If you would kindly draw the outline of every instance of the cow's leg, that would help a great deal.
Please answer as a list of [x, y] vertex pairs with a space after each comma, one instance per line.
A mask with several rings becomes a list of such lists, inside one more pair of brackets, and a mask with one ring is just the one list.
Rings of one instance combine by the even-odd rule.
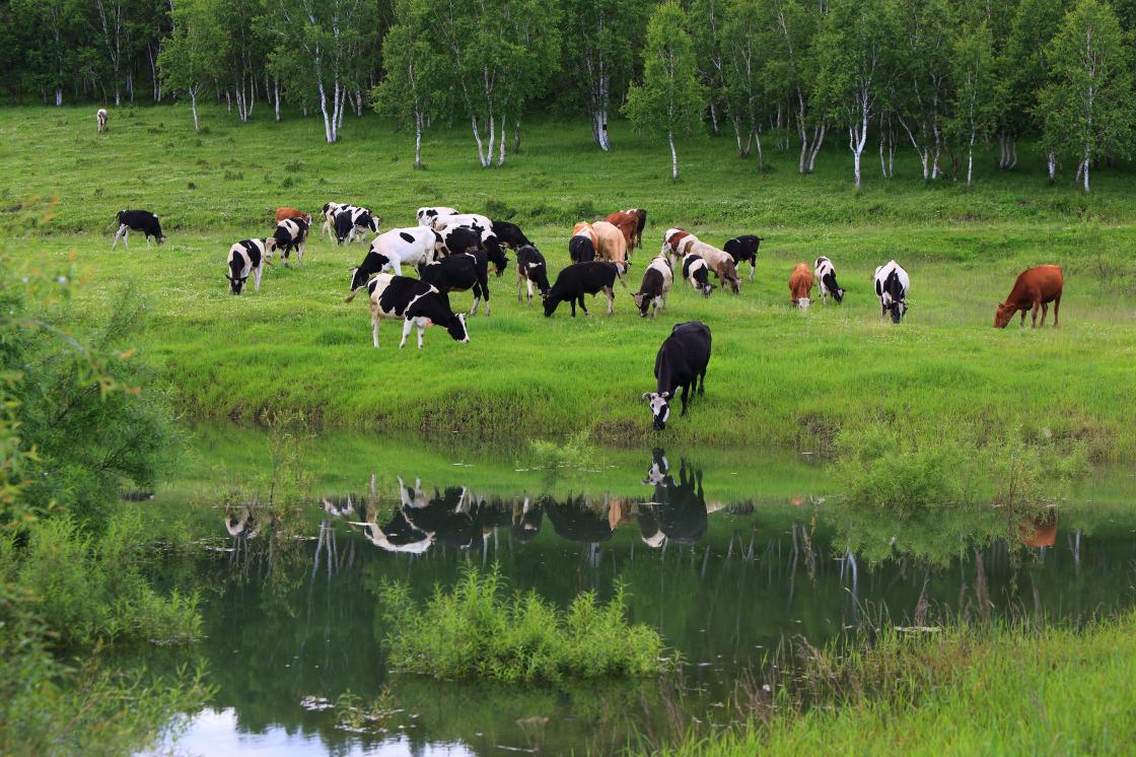
[[306, 239], [299, 244], [297, 252], [297, 257], [298, 265], [302, 266], [303, 258], [306, 246]]
[[1040, 327], [1044, 327], [1044, 324], [1048, 313], [1049, 305], [1045, 302], [1041, 302], [1042, 315], [1040, 325]]
[[576, 316], [576, 309], [577, 299], [573, 298], [569, 300], [571, 309], [571, 314], [574, 319]]
[[417, 326], [417, 345], [419, 350], [423, 349], [423, 340], [426, 327], [423, 323], [420, 322], [416, 324]]
[[121, 224], [115, 235], [114, 240], [112, 244], [112, 250], [115, 249], [120, 238], [122, 238], [128, 229], [128, 228], [125, 224]]
[[682, 386], [681, 401], [682, 407], [680, 417], [685, 415], [687, 413], [690, 388], [689, 383]]
[[1040, 303], [1037, 301], [1035, 301], [1031, 309], [1031, 328], [1037, 328], [1037, 320], [1038, 312], [1040, 308]]
[[147, 232], [145, 235], [146, 244], [148, 249], [152, 248], [151, 247], [150, 236]]
[[481, 290], [481, 295], [483, 298], [486, 306], [485, 313], [487, 317], [491, 315], [490, 296], [490, 292], [488, 282], [488, 272], [487, 269], [484, 275], [479, 273], [479, 283]]
[[1056, 328], [1058, 327], [1059, 314], [1059, 310], [1061, 298], [1059, 294], [1054, 300], [1054, 316], [1053, 327]]
[[582, 309], [586, 317], [587, 316], [591, 316], [586, 306], [585, 298], [584, 294], [580, 294], [578, 299], [579, 305]]
[[372, 330], [373, 344], [374, 348], [379, 348], [380, 344], [379, 339], [379, 330], [381, 319], [376, 308], [372, 307]]
[[[521, 303], [523, 299], [522, 293], [524, 277], [518, 269], [516, 287], [517, 285], [517, 299], [518, 303]], [[529, 298], [531, 302], [531, 292]]]
[[257, 266], [254, 270], [254, 290], [258, 292], [260, 286], [263, 269], [263, 258], [261, 264]]
[[751, 261], [751, 278], [750, 276], [751, 281], [755, 281], [756, 267], [756, 256]]
[[700, 379], [698, 390], [699, 396], [704, 396], [704, 389], [706, 369], [705, 366], [699, 375]]
[[473, 300], [469, 311], [469, 315], [475, 315], [480, 304], [481, 298], [480, 285], [476, 282], [472, 288]]
[[404, 347], [410, 332], [413, 327], [413, 320], [407, 316], [404, 321], [401, 340], [399, 346], [400, 350]]
[[613, 310], [614, 292], [613, 287], [605, 287], [603, 291], [607, 299], [607, 313], [609, 316], [613, 314]]

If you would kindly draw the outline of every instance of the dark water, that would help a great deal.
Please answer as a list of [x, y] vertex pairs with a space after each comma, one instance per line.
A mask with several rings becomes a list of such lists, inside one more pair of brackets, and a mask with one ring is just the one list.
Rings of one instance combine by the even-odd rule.
[[[714, 495], [715, 482], [693, 462], [654, 455], [642, 459], [639, 496], [612, 496], [598, 487], [583, 494], [487, 496], [463, 486], [460, 468], [448, 480], [379, 484], [361, 480], [349, 491], [314, 493], [302, 527], [285, 530], [255, 507], [232, 506], [209, 511], [210, 533], [189, 570], [203, 592], [206, 640], [191, 650], [151, 650], [145, 653], [153, 666], [202, 661], [218, 693], [204, 712], [194, 714], [175, 751], [186, 753], [488, 753], [511, 749], [609, 753], [640, 734], [663, 735], [679, 719], [730, 720], [733, 710], [727, 706], [744, 671], [760, 672], [765, 658], [786, 637], [801, 635], [819, 645], [868, 622], [925, 626], [947, 617], [1076, 623], [1134, 605], [1136, 580], [1136, 521], [1109, 516], [1122, 508], [1062, 507], [1020, 523], [975, 515], [973, 538], [958, 539], [955, 521], [945, 550], [932, 527], [895, 522], [891, 557], [872, 564], [861, 554], [851, 516], [819, 496], [765, 497], [761, 491], [727, 501]], [[531, 589], [562, 607], [586, 588], [608, 598], [617, 580], [628, 588], [631, 620], [653, 624], [685, 661], [678, 677], [548, 688], [441, 681], [389, 672], [377, 588], [384, 579], [403, 578], [419, 598], [450, 584], [468, 567], [495, 564], [514, 588]], [[367, 704], [380, 698], [389, 717], [360, 729], [345, 724], [330, 705], [347, 691]]]

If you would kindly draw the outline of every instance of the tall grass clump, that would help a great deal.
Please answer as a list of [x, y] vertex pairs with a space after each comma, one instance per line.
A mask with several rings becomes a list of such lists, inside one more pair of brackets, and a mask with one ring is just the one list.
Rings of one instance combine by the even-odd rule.
[[660, 673], [664, 664], [664, 643], [659, 633], [648, 625], [629, 623], [624, 588], [618, 587], [608, 604], [599, 603], [593, 591], [580, 593], [564, 612], [532, 592], [510, 594], [497, 567], [484, 573], [470, 567], [451, 591], [438, 588], [424, 606], [413, 600], [405, 583], [385, 583], [381, 590], [391, 665], [395, 670], [447, 679], [482, 678], [506, 682], [557, 682], [566, 680], [645, 676]]

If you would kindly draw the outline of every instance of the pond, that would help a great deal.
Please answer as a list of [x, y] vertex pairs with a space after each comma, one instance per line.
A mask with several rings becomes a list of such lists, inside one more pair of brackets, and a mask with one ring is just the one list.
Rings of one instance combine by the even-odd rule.
[[[175, 751], [189, 753], [428, 753], [481, 754], [506, 750], [605, 752], [673, 731], [686, 718], [726, 721], [739, 687], [752, 686], [783, 639], [800, 636], [821, 645], [867, 622], [926, 627], [947, 618], [1014, 619], [1075, 624], [1131, 606], [1136, 598], [1136, 519], [1123, 516], [1133, 488], [1131, 475], [1102, 474], [1077, 498], [1024, 523], [977, 518], [973, 535], [933, 549], [935, 533], [912, 537], [910, 524], [871, 524], [893, 532], [890, 557], [870, 563], [861, 553], [850, 515], [833, 504], [835, 487], [824, 467], [807, 457], [774, 459], [658, 450], [607, 452], [594, 468], [572, 471], [526, 470], [509, 451], [456, 452], [371, 444], [366, 440], [308, 441], [294, 463], [311, 474], [294, 477], [302, 508], [288, 524], [268, 515], [251, 472], [265, 466], [273, 442], [243, 433], [206, 432], [183, 480], [159, 492], [152, 511], [183, 514], [201, 549], [170, 567], [170, 580], [194, 585], [202, 592], [206, 639], [189, 649], [155, 648], [130, 653], [130, 659], [156, 667], [202, 663], [217, 692], [204, 711], [191, 714]], [[534, 591], [563, 608], [584, 589], [607, 599], [619, 583], [627, 588], [630, 619], [655, 626], [683, 661], [679, 671], [660, 679], [540, 687], [436, 680], [389, 671], [378, 588], [385, 579], [407, 581], [416, 599], [453, 584], [464, 570], [495, 565], [513, 588]], [[376, 701], [384, 717], [361, 721], [343, 717], [346, 703], [367, 707]]]

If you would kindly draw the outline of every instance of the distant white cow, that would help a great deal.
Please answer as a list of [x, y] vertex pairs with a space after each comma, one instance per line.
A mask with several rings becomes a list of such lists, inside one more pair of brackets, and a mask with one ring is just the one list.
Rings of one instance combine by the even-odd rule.
[[97, 133], [104, 133], [107, 129], [108, 117], [108, 113], [105, 108], [98, 109], [96, 114], [97, 124]]

